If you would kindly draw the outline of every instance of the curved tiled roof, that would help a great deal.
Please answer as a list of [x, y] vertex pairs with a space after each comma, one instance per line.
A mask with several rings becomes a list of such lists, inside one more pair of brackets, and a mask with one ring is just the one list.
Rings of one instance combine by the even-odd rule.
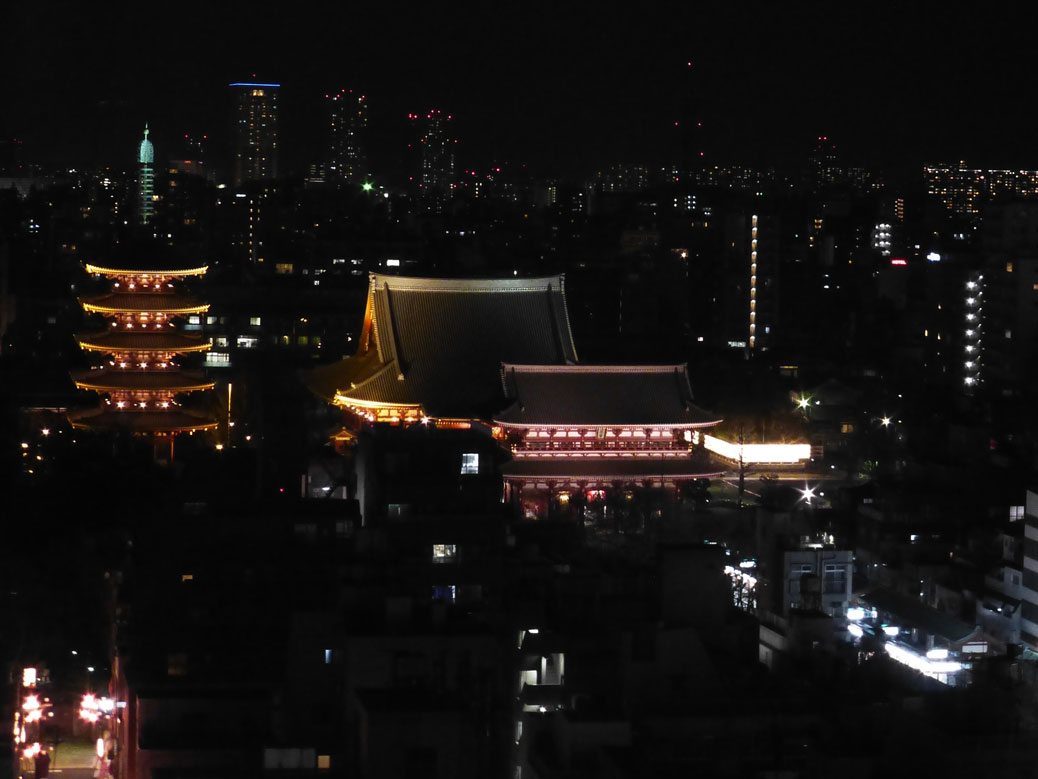
[[193, 297], [176, 293], [161, 292], [161, 293], [110, 292], [88, 298], [82, 298], [80, 302], [86, 311], [94, 313], [161, 313], [178, 314], [197, 313], [208, 311], [209, 303], [200, 303]]
[[513, 403], [494, 418], [497, 423], [522, 427], [551, 425], [590, 426], [658, 426], [696, 428], [717, 425], [722, 419], [693, 404], [687, 366], [683, 364], [640, 366], [542, 365], [503, 364], [502, 369], [503, 391]]
[[310, 382], [315, 391], [330, 399], [338, 392], [341, 401], [360, 405], [389, 404], [421, 406], [429, 416], [488, 417], [505, 404], [500, 378], [501, 361], [566, 364], [577, 360], [569, 324], [562, 275], [530, 279], [441, 279], [407, 278], [371, 274], [364, 324], [357, 355], [314, 372]]
[[215, 383], [205, 379], [202, 374], [177, 370], [148, 371], [136, 370], [112, 370], [103, 369], [82, 372], [72, 377], [77, 387], [102, 392], [118, 391], [149, 390], [172, 392], [187, 392], [208, 390], [214, 387]]
[[209, 350], [211, 344], [198, 338], [167, 330], [139, 331], [115, 330], [75, 337], [83, 349], [108, 353], [125, 351], [132, 352], [191, 352]]

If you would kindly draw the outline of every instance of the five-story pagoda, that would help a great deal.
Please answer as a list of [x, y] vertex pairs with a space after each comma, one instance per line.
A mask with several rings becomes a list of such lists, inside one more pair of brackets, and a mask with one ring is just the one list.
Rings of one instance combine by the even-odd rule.
[[211, 417], [182, 407], [180, 400], [185, 394], [210, 390], [215, 386], [200, 373], [186, 370], [179, 363], [183, 354], [208, 350], [211, 343], [180, 331], [176, 321], [187, 316], [204, 314], [210, 307], [179, 291], [178, 287], [184, 280], [206, 274], [207, 266], [189, 267], [169, 263], [164, 267], [146, 268], [120, 261], [115, 267], [87, 264], [87, 272], [110, 280], [110, 291], [79, 299], [86, 313], [107, 317], [108, 327], [102, 331], [76, 336], [81, 348], [106, 358], [102, 365], [73, 375], [76, 387], [97, 392], [103, 399], [101, 406], [69, 415], [71, 423], [80, 428], [124, 431], [156, 438], [171, 438], [178, 433], [216, 428], [217, 424]]

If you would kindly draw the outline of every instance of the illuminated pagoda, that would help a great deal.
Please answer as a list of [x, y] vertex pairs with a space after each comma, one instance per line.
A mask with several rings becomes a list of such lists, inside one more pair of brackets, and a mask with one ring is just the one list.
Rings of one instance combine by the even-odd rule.
[[558, 502], [605, 500], [610, 493], [628, 495], [633, 488], [656, 488], [674, 492], [692, 480], [714, 477], [721, 473], [701, 447], [702, 432], [719, 424], [721, 419], [694, 405], [686, 364], [634, 366], [504, 364], [501, 369], [502, 388], [512, 404], [493, 418], [495, 435], [511, 450], [512, 460], [501, 467], [507, 496], [521, 507], [524, 517], [544, 516]]
[[187, 278], [204, 276], [208, 267], [171, 267], [148, 269], [87, 264], [86, 271], [111, 280], [111, 291], [99, 295], [81, 298], [80, 302], [87, 313], [101, 315], [110, 321], [106, 330], [76, 336], [81, 349], [105, 357], [103, 365], [72, 375], [77, 388], [97, 392], [103, 399], [101, 406], [69, 415], [75, 427], [99, 430], [113, 430], [171, 439], [175, 434], [216, 428], [217, 422], [181, 407], [179, 396], [213, 389], [215, 384], [198, 373], [181, 369], [179, 358], [184, 354], [206, 351], [211, 345], [197, 337], [180, 332], [176, 324], [177, 318], [205, 313], [210, 306], [178, 291], [177, 286]]
[[501, 386], [500, 366], [503, 361], [559, 365], [576, 363], [576, 354], [569, 323], [562, 275], [524, 279], [430, 279], [371, 274], [362, 328], [356, 354], [337, 363], [312, 371], [309, 381], [315, 392], [352, 413], [354, 420], [404, 423], [436, 421], [440, 426], [469, 424], [476, 420], [488, 420], [508, 403]]

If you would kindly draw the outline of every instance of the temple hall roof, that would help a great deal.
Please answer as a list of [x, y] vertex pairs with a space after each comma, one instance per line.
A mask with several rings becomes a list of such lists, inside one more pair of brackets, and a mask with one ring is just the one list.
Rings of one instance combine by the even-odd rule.
[[432, 417], [488, 417], [508, 403], [501, 388], [500, 367], [502, 361], [560, 365], [577, 361], [569, 323], [562, 276], [522, 279], [432, 279], [371, 275], [360, 345], [355, 356], [313, 371], [308, 379], [313, 390], [328, 399], [361, 406], [387, 405], [420, 406]]
[[499, 424], [523, 427], [540, 426], [659, 426], [693, 428], [717, 425], [722, 419], [693, 404], [686, 364], [637, 366], [543, 365], [503, 364], [501, 370], [504, 393], [513, 403], [493, 419]]
[[204, 351], [211, 347], [210, 342], [169, 330], [113, 330], [93, 334], [77, 335], [77, 340], [83, 349], [108, 353], [121, 352], [158, 352], [162, 353]]

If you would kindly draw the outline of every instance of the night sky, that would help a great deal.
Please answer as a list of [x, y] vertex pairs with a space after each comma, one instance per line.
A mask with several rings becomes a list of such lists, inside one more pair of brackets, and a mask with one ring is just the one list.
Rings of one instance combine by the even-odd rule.
[[216, 157], [227, 147], [230, 108], [226, 83], [252, 77], [281, 82], [282, 160], [296, 170], [312, 161], [321, 139], [323, 93], [347, 86], [369, 94], [373, 168], [392, 165], [407, 137], [406, 113], [437, 107], [453, 114], [461, 167], [485, 168], [492, 160], [528, 163], [537, 174], [583, 174], [614, 161], [662, 162], [681, 158], [674, 122], [680, 119], [683, 96], [704, 121], [707, 158], [715, 162], [788, 167], [799, 163], [819, 133], [835, 138], [846, 162], [914, 170], [923, 162], [964, 159], [976, 165], [1038, 168], [1031, 118], [1037, 78], [1030, 38], [1035, 19], [1005, 5], [988, 3], [977, 14], [953, 16], [939, 3], [929, 11], [901, 4], [856, 3], [834, 15], [833, 3], [632, 3], [612, 14], [601, 4], [578, 4], [561, 9], [545, 4], [382, 4], [377, 11], [356, 4], [292, 2], [269, 14], [257, 3], [60, 3], [15, 3], [5, 10], [7, 47], [0, 134], [23, 138], [30, 160], [68, 164], [131, 165], [143, 122], [150, 121], [159, 158], [181, 155], [173, 142], [186, 132], [209, 134]]

